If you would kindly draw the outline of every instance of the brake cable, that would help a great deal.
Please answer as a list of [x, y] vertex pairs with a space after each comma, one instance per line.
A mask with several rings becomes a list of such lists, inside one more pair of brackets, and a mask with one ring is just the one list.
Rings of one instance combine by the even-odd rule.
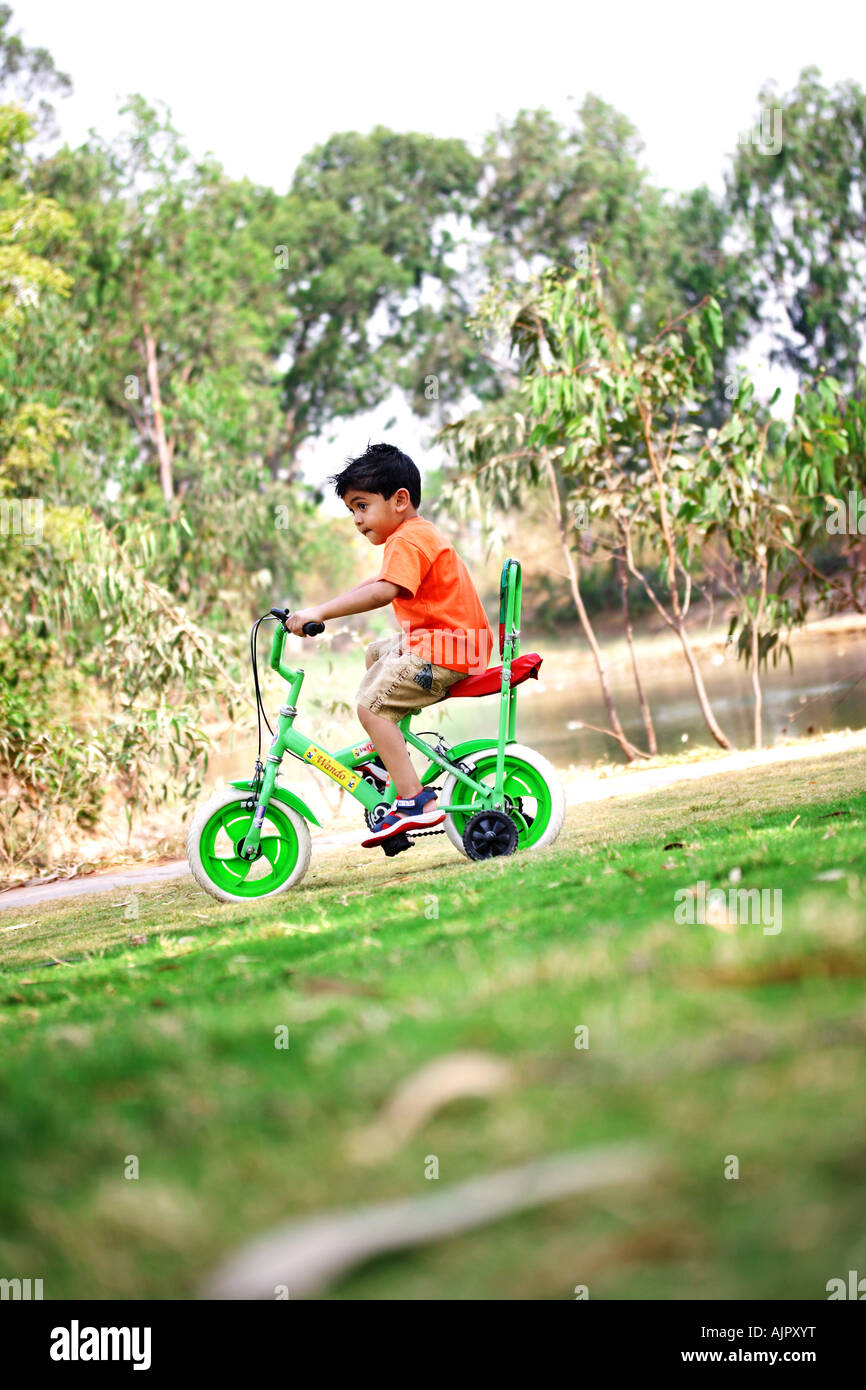
[[[262, 698], [257, 666], [257, 640], [258, 628], [263, 621], [271, 618], [283, 624], [289, 610], [285, 609], [280, 617], [274, 610], [258, 618], [251, 629], [250, 646], [257, 710], [258, 749], [254, 775], [251, 782], [252, 793], [257, 799], [264, 777], [264, 767], [261, 759], [262, 743], [262, 718], [273, 739], [277, 736], [268, 720]], [[286, 749], [290, 755], [303, 763], [303, 759], [291, 749]]]
[[257, 619], [252, 628], [250, 642], [251, 658], [257, 707], [258, 735], [258, 755], [260, 759], [262, 739], [261, 721], [263, 717], [266, 725], [273, 738], [274, 732], [267, 718], [262, 699], [257, 668], [257, 653], [256, 649], [258, 629], [261, 623], [273, 615], [267, 614]]
[[262, 718], [273, 738], [274, 732], [268, 720], [263, 703], [258, 675], [257, 662], [257, 639], [258, 629], [262, 621], [273, 616], [268, 614], [257, 619], [251, 630], [250, 644], [251, 658], [257, 709], [257, 722], [258, 744], [257, 755], [254, 773], [251, 783], [252, 794], [257, 800], [264, 776], [264, 767], [261, 759], [262, 743]]

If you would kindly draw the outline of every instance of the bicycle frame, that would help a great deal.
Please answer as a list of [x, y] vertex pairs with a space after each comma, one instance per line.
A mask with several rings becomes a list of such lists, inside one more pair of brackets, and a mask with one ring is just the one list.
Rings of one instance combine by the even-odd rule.
[[[281, 761], [287, 752], [326, 774], [369, 811], [383, 803], [390, 805], [397, 799], [393, 786], [383, 793], [368, 782], [354, 769], [370, 760], [376, 749], [371, 741], [350, 745], [333, 754], [293, 726], [305, 673], [302, 668], [292, 669], [282, 662], [287, 631], [278, 623], [273, 634], [269, 665], [289, 684], [288, 703], [280, 707], [278, 729], [267, 755], [265, 773], [259, 790], [253, 822], [243, 841], [243, 858], [255, 857], [267, 808], [273, 794]], [[509, 558], [503, 567], [500, 589], [500, 650], [503, 660], [498, 732], [496, 742], [497, 759], [494, 787], [479, 781], [446, 755], [451, 750], [439, 733], [435, 748], [410, 731], [411, 713], [398, 722], [407, 742], [422, 753], [430, 763], [421, 782], [434, 778], [438, 770], [446, 770], [476, 792], [475, 809], [504, 809], [504, 764], [506, 744], [516, 741], [516, 690], [510, 686], [511, 662], [519, 654], [519, 624], [522, 588], [520, 562]], [[465, 806], [437, 805], [444, 811], [465, 810]], [[480, 740], [481, 747], [493, 748], [492, 741]]]

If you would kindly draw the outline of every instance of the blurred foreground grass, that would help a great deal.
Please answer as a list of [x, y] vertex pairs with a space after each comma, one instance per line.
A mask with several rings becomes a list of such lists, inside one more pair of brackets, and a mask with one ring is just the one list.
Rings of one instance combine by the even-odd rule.
[[[862, 760], [838, 754], [682, 784], [637, 798], [574, 808], [551, 850], [478, 865], [461, 859], [444, 837], [425, 840], [397, 859], [353, 848], [316, 855], [301, 887], [261, 905], [219, 906], [189, 881], [144, 889], [133, 901], [121, 893], [0, 913], [0, 1165], [0, 1277], [42, 1277], [47, 1298], [184, 1298], [237, 1245], [294, 1215], [439, 1191], [452, 1183], [548, 1154], [633, 1139], [649, 1144], [662, 1158], [662, 1176], [551, 1205], [360, 1269], [329, 1294], [349, 1298], [571, 1298], [578, 1283], [594, 1298], [826, 1298], [826, 1280], [866, 1264], [863, 1213], [866, 941], [863, 926], [865, 793]], [[351, 1140], [416, 1068], [452, 1050], [485, 1050], [512, 1063], [515, 1083], [502, 1095], [447, 1105], [389, 1157], [362, 1163]], [[709, 888], [782, 889], [782, 928], [676, 924], [674, 893], [700, 880]], [[427, 1156], [439, 1157], [439, 1183], [424, 1179]], [[289, 1050], [273, 1046], [279, 1024], [290, 1028]], [[576, 1026], [589, 1028], [589, 1048], [574, 1048]], [[140, 1162], [138, 1181], [123, 1177], [131, 1154]], [[739, 1159], [739, 1179], [723, 1177], [729, 1155]]]

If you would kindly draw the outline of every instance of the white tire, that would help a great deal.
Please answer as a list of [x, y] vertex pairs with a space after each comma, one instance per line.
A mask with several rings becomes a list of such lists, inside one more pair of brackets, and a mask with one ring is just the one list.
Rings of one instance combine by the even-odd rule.
[[[550, 816], [540, 835], [531, 844], [517, 848], [537, 849], [547, 847], [556, 840], [562, 828], [566, 806], [564, 788], [552, 764], [538, 752], [524, 745], [515, 743], [505, 745], [506, 779], [509, 763], [524, 764], [528, 775], [540, 777], [546, 785], [550, 798]], [[461, 796], [461, 789], [466, 786], [453, 774], [448, 774], [442, 788], [439, 804], [448, 805]], [[445, 833], [457, 849], [466, 856], [461, 832], [449, 812], [444, 823]], [[494, 746], [467, 755], [460, 759], [472, 773], [480, 759], [486, 761], [497, 754]], [[485, 772], [485, 781], [493, 784], [493, 775]]]
[[[307, 823], [302, 815], [281, 801], [272, 798], [262, 829], [262, 838], [272, 838], [277, 827], [271, 817], [271, 807], [289, 821], [297, 837], [297, 856], [290, 872], [275, 888], [260, 892], [233, 892], [230, 883], [215, 882], [208, 873], [207, 864], [211, 852], [202, 849], [202, 838], [208, 824], [217, 813], [237, 802], [248, 800], [250, 793], [229, 787], [216, 792], [197, 809], [189, 829], [186, 842], [188, 862], [194, 878], [204, 890], [219, 901], [234, 903], [255, 901], [280, 894], [299, 882], [307, 871], [311, 853], [311, 840]], [[251, 863], [249, 872], [243, 880], [238, 877], [238, 884], [253, 883], [267, 876], [268, 858], [263, 857]], [[223, 853], [227, 859], [231, 858], [232, 840], [226, 829], [222, 829], [214, 843], [214, 851]], [[225, 879], [230, 877], [230, 871], [224, 870]]]

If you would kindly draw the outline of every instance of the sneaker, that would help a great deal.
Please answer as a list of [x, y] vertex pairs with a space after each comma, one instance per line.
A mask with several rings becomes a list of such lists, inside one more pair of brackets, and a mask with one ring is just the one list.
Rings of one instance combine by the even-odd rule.
[[436, 798], [436, 791], [432, 789], [423, 790], [416, 798], [398, 799], [395, 803], [395, 810], [388, 813], [383, 819], [378, 829], [361, 842], [361, 847], [372, 847], [401, 834], [415, 830], [426, 830], [444, 822], [447, 814], [437, 808], [424, 812], [424, 806], [431, 800]]

